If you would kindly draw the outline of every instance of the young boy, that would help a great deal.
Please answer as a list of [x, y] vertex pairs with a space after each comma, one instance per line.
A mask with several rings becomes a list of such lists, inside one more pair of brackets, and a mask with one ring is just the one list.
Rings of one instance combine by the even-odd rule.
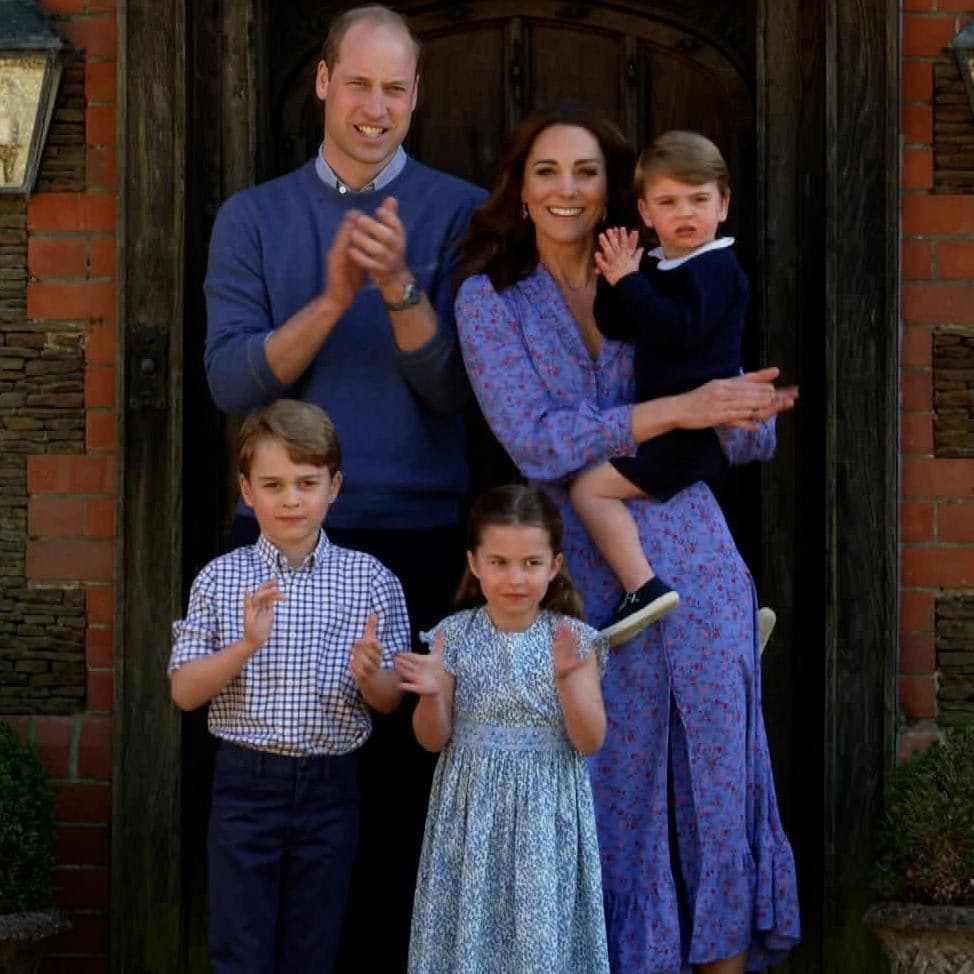
[[169, 667], [172, 699], [184, 711], [209, 703], [209, 729], [218, 740], [208, 844], [211, 965], [216, 972], [318, 973], [332, 971], [358, 832], [359, 818], [355, 752], [371, 734], [370, 706], [384, 713], [394, 709], [402, 694], [391, 664], [394, 655], [410, 648], [410, 633], [400, 582], [372, 556], [331, 545], [321, 525], [341, 486], [340, 449], [333, 425], [319, 406], [282, 399], [252, 413], [240, 428], [239, 443], [240, 488], [245, 502], [253, 508], [261, 533], [256, 543], [215, 559], [200, 572], [192, 587], [186, 618], [176, 623]]
[[[641, 155], [635, 172], [639, 212], [645, 225], [655, 230], [661, 245], [649, 253], [644, 264], [636, 233], [614, 228], [599, 236], [601, 251], [594, 254], [600, 279], [595, 304], [596, 323], [607, 337], [634, 341], [635, 398], [637, 402], [688, 391], [709, 380], [737, 376], [741, 366], [741, 341], [750, 286], [731, 249], [733, 238], [716, 238], [718, 225], [726, 218], [730, 196], [728, 169], [716, 145], [697, 133], [674, 131], [657, 138]], [[697, 481], [715, 481], [727, 466], [714, 429], [672, 431], [640, 444], [634, 457], [618, 457], [580, 474], [573, 483], [570, 493], [577, 513], [626, 591], [603, 633], [613, 646], [625, 641], [679, 604], [679, 596], [653, 570], [643, 550], [634, 521], [624, 500], [650, 496], [663, 502]]]

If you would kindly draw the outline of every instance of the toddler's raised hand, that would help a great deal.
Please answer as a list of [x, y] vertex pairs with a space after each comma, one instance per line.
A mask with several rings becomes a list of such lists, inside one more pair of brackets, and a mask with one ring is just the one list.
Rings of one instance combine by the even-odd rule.
[[380, 669], [382, 658], [382, 647], [377, 638], [377, 617], [376, 613], [371, 613], [368, 617], [364, 634], [351, 646], [350, 655], [349, 672], [356, 681], [361, 682], [370, 678]]
[[273, 622], [275, 602], [286, 600], [286, 596], [278, 590], [278, 583], [275, 578], [262, 583], [253, 593], [245, 593], [243, 614], [244, 628], [244, 638], [250, 645], [255, 653], [264, 644], [269, 636]]
[[623, 228], [610, 228], [599, 234], [600, 251], [596, 251], [594, 256], [597, 270], [611, 285], [615, 285], [622, 277], [639, 270], [644, 249], [638, 245], [638, 233], [634, 231], [627, 231]]
[[443, 633], [439, 631], [428, 655], [413, 653], [401, 653], [396, 656], [393, 664], [402, 681], [402, 688], [422, 696], [438, 695], [442, 689], [444, 671], [442, 665], [442, 658], [444, 638]]
[[586, 663], [585, 657], [579, 657], [579, 643], [578, 636], [567, 622], [562, 621], [557, 626], [552, 647], [552, 656], [554, 673], [556, 680], [561, 680], [570, 675]]

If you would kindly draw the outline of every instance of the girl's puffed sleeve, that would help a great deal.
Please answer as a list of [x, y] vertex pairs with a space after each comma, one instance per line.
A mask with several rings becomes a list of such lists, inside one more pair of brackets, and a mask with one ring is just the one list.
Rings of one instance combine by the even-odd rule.
[[438, 635], [442, 634], [444, 638], [442, 656], [442, 663], [444, 670], [456, 677], [456, 661], [458, 650], [470, 625], [472, 614], [471, 610], [464, 610], [444, 618], [431, 629], [419, 632], [419, 640], [426, 645], [432, 647]]
[[[631, 432], [631, 404], [601, 408], [578, 387], [579, 378], [573, 374], [575, 364], [562, 348], [543, 361], [547, 376], [539, 374], [537, 362], [542, 357], [529, 351], [522, 324], [483, 274], [465, 280], [458, 293], [455, 310], [461, 348], [471, 384], [486, 420], [523, 475], [534, 480], [557, 481], [618, 455], [632, 455], [637, 447]], [[564, 382], [565, 396], [557, 397], [551, 389]]]

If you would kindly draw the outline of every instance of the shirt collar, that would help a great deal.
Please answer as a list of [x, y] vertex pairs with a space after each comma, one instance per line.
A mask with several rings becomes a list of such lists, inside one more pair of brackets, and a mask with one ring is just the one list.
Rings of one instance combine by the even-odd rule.
[[658, 258], [657, 270], [668, 270], [675, 269], [693, 258], [714, 250], [726, 248], [734, 244], [734, 237], [721, 237], [699, 247], [691, 253], [678, 258], [666, 258], [662, 246], [650, 250], [648, 256]]
[[372, 181], [359, 190], [355, 190], [343, 182], [337, 174], [324, 159], [323, 142], [315, 156], [315, 169], [318, 176], [327, 186], [338, 191], [342, 195], [355, 195], [376, 192], [382, 189], [394, 180], [402, 171], [406, 164], [408, 157], [400, 144], [394, 155], [386, 165], [375, 177]]
[[284, 553], [271, 542], [262, 533], [255, 544], [254, 548], [260, 560], [271, 569], [285, 571], [314, 571], [323, 561], [331, 544], [323, 528], [322, 528], [315, 546], [301, 565], [296, 568], [291, 568]]

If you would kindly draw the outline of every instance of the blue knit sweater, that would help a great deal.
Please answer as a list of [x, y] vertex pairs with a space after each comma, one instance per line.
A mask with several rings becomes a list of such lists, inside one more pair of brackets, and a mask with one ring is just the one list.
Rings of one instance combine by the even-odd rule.
[[[401, 174], [378, 193], [341, 195], [316, 176], [313, 161], [289, 174], [232, 196], [220, 209], [213, 229], [205, 288], [207, 307], [206, 371], [214, 400], [221, 409], [238, 415], [279, 397], [294, 397], [319, 404], [334, 420], [342, 447], [345, 484], [329, 515], [330, 527], [417, 528], [455, 523], [467, 481], [461, 413], [469, 394], [455, 335], [452, 280], [457, 258], [456, 244], [485, 193], [472, 185], [409, 159]], [[368, 280], [304, 373], [291, 387], [280, 384], [271, 372], [263, 346], [267, 335], [324, 290], [326, 251], [347, 209], [355, 208], [372, 213], [386, 196], [395, 196], [408, 237], [407, 263], [438, 314], [438, 333], [424, 346], [409, 353], [398, 350], [377, 288]]]

